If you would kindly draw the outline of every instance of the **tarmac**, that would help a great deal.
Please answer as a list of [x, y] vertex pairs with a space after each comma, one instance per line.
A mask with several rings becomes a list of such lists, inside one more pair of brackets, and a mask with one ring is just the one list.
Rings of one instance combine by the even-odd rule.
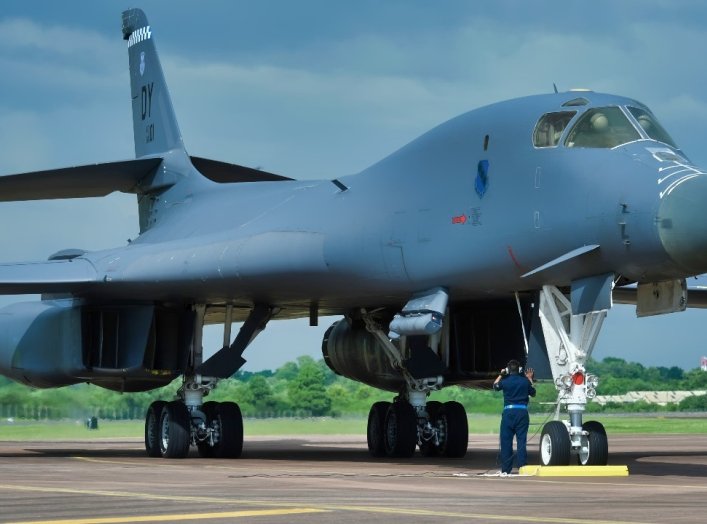
[[[44, 442], [0, 442], [0, 522], [46, 523], [201, 522], [317, 523], [322, 522], [450, 522], [621, 523], [704, 522], [707, 511], [707, 435], [610, 435], [610, 465], [628, 465], [628, 477], [577, 477], [497, 476], [497, 435], [471, 435], [468, 455], [463, 459], [425, 458], [419, 455], [406, 460], [376, 459], [369, 457], [364, 437], [341, 436], [247, 437], [242, 459], [200, 459], [195, 454], [182, 461], [148, 458], [139, 439]], [[529, 442], [530, 464], [537, 464], [537, 440]]]

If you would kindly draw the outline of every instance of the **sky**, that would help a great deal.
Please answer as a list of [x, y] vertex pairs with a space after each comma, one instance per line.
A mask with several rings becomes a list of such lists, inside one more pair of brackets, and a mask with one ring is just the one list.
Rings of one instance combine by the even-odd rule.
[[[256, 0], [166, 1], [144, 0], [136, 4], [148, 15], [185, 143], [190, 154], [246, 165], [300, 179], [334, 177], [358, 172], [438, 124], [465, 111], [505, 99], [534, 94], [581, 87], [636, 98], [649, 106], [696, 165], [707, 167], [707, 72], [702, 55], [707, 46], [707, 3], [676, 0], [570, 2], [528, 1], [320, 0]], [[133, 158], [127, 47], [121, 36], [121, 12], [132, 5], [123, 2], [3, 0], [0, 17], [0, 175]], [[44, 259], [67, 246], [95, 250], [121, 245], [138, 234], [135, 196], [117, 194], [101, 199], [0, 203], [0, 262]], [[707, 349], [703, 328], [707, 311], [695, 311], [636, 320], [633, 307], [616, 305], [610, 312], [594, 352], [595, 358], [615, 356], [649, 365], [696, 367]], [[305, 353], [319, 359], [323, 332], [334, 319], [322, 319], [319, 327], [311, 328], [306, 321], [273, 321], [245, 353], [247, 370], [273, 369]], [[212, 328], [205, 338], [206, 350], [221, 347], [221, 333]], [[0, 297], [0, 306], [16, 301], [19, 297]]]

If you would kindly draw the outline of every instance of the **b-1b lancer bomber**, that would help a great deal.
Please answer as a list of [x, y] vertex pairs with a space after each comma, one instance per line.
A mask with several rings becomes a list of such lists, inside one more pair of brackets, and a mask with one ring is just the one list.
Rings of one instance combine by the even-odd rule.
[[[586, 402], [595, 395], [598, 379], [584, 370], [603, 322], [614, 301], [636, 303], [640, 317], [677, 311], [687, 308], [686, 277], [707, 272], [707, 175], [687, 158], [646, 106], [632, 99], [585, 90], [524, 97], [476, 109], [445, 122], [358, 174], [323, 180], [295, 180], [254, 169], [189, 155], [184, 147], [155, 46], [155, 33], [141, 9], [123, 12], [122, 33], [128, 49], [136, 159], [0, 177], [0, 201], [13, 201], [104, 196], [114, 191], [136, 194], [141, 234], [127, 245], [103, 251], [62, 250], [45, 261], [0, 265], [0, 294], [42, 294], [41, 301], [12, 304], [0, 310], [0, 373], [30, 386], [47, 388], [85, 382], [125, 393], [155, 389], [182, 377], [177, 400], [153, 402], [145, 417], [145, 447], [151, 457], [185, 457], [193, 444], [201, 456], [236, 457], [242, 453], [243, 423], [237, 403], [204, 401], [220, 379], [231, 376], [244, 364], [243, 352], [272, 319], [308, 318], [316, 326], [320, 315], [343, 315], [325, 334], [322, 346], [324, 359], [334, 372], [395, 394], [392, 401], [373, 404], [368, 418], [368, 447], [373, 456], [412, 457], [417, 447], [425, 456], [463, 457], [468, 445], [467, 415], [461, 403], [428, 401], [430, 393], [452, 385], [487, 387], [511, 358], [554, 380], [565, 420], [553, 420], [543, 427], [539, 453], [544, 464], [607, 464], [608, 440], [602, 423], [583, 420]], [[202, 331], [209, 324], [224, 325], [224, 345], [209, 358], [203, 358]], [[232, 338], [232, 323], [243, 322]]]

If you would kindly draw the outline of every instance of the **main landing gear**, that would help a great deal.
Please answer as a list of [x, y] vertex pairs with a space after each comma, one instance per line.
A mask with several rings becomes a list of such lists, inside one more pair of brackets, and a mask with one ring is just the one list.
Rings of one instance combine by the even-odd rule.
[[573, 315], [570, 301], [555, 287], [544, 286], [540, 295], [540, 316], [554, 382], [558, 392], [558, 416], [560, 407], [566, 407], [570, 421], [556, 420], [549, 422], [543, 427], [540, 442], [540, 457], [543, 465], [569, 465], [573, 458], [579, 465], [606, 465], [608, 461], [608, 439], [603, 425], [596, 421], [581, 421], [587, 401], [595, 396], [599, 378], [587, 373], [584, 366], [592, 351], [607, 311], [603, 310]]
[[181, 458], [187, 457], [191, 444], [196, 445], [200, 457], [236, 458], [241, 455], [243, 443], [243, 422], [239, 406], [233, 402], [202, 402], [204, 394], [214, 387], [214, 382], [205, 381], [202, 377], [199, 381], [194, 377], [188, 377], [179, 391], [179, 400], [168, 402], [158, 400], [152, 403], [148, 409], [145, 421], [145, 445], [147, 453], [150, 457]]
[[[452, 401], [442, 403], [435, 401], [427, 401], [427, 394], [442, 387], [443, 375], [422, 378], [418, 378], [410, 372], [397, 345], [392, 341], [372, 316], [363, 312], [362, 318], [366, 324], [366, 329], [376, 337], [384, 349], [393, 367], [400, 371], [406, 385], [402, 393], [391, 402], [378, 402], [373, 405], [369, 413], [367, 431], [367, 441], [370, 454], [374, 457], [410, 458], [418, 447], [422, 455], [427, 457], [440, 456], [459, 458], [465, 456], [468, 445], [468, 424], [466, 411], [460, 403]], [[446, 304], [446, 293], [442, 305], [438, 307], [438, 311], [444, 311]], [[408, 319], [414, 322], [420, 319], [419, 315]], [[435, 334], [429, 337], [431, 343]]]
[[233, 308], [230, 304], [225, 307], [223, 348], [203, 363], [202, 338], [206, 305], [197, 303], [194, 307], [194, 335], [192, 343], [191, 364], [178, 393], [178, 399], [170, 402], [156, 401], [151, 404], [147, 412], [145, 422], [145, 445], [147, 453], [150, 457], [181, 458], [188, 456], [190, 445], [196, 445], [200, 457], [236, 458], [241, 456], [243, 444], [243, 420], [239, 405], [233, 402], [203, 402], [203, 398], [215, 387], [219, 379], [232, 376], [245, 362], [242, 353], [278, 310], [262, 304], [255, 304], [234, 340], [230, 342]]
[[367, 433], [368, 450], [373, 457], [383, 457], [408, 458], [413, 456], [417, 446], [424, 457], [443, 456], [453, 458], [461, 458], [466, 454], [468, 443], [468, 427], [466, 411], [460, 403], [452, 401], [441, 403], [434, 401], [415, 407], [407, 400], [398, 397], [392, 402], [378, 402], [373, 405], [369, 413]]

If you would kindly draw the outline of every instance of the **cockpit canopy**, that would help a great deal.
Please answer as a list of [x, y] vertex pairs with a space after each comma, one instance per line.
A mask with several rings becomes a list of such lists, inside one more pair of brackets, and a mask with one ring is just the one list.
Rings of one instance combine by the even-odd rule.
[[626, 107], [639, 124], [648, 137], [654, 140], [665, 143], [677, 149], [677, 146], [673, 140], [667, 132], [652, 114], [644, 109], [636, 107]]
[[[645, 109], [631, 106], [623, 108], [616, 106], [609, 106], [589, 109], [580, 115], [567, 134], [563, 144], [569, 148], [613, 148], [629, 142], [644, 139], [652, 139], [677, 148], [673, 140], [652, 114]], [[575, 117], [578, 111], [559, 111], [544, 114], [539, 120], [533, 133], [533, 145], [538, 148], [558, 147], [565, 129]]]
[[612, 148], [622, 144], [640, 139], [640, 134], [619, 107], [605, 107], [587, 110], [579, 119], [568, 134], [564, 144], [568, 147], [603, 148]]
[[533, 139], [535, 147], [553, 147], [558, 145], [563, 131], [569, 123], [576, 113], [576, 111], [563, 111], [559, 112], [548, 113], [542, 116], [535, 128]]

